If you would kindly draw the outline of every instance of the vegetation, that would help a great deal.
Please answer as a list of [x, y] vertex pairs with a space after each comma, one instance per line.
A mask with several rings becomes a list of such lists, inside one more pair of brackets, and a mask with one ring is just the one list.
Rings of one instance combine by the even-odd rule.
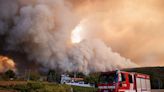
[[76, 92], [96, 92], [96, 89], [94, 88], [80, 87], [65, 85], [51, 83], [39, 82], [27, 82], [29, 83], [20, 84], [12, 85], [8, 85], [2, 86], [1, 84], [0, 89], [7, 90], [13, 90], [21, 92], [73, 92], [71, 91]]
[[83, 87], [76, 86], [72, 86], [73, 90], [73, 92], [97, 92], [97, 89], [95, 88]]
[[49, 77], [46, 79], [50, 82], [55, 82], [60, 83], [60, 76], [61, 78], [60, 74], [61, 76], [60, 72], [53, 70], [49, 70], [47, 77]]
[[84, 78], [85, 83], [98, 84], [99, 77], [100, 73], [93, 73], [91, 74], [90, 74]]
[[7, 71], [1, 75], [1, 80], [9, 80], [17, 78], [16, 77], [16, 75], [14, 71], [13, 70], [9, 70]]
[[12, 88], [12, 89], [23, 92], [70, 92], [70, 87], [65, 85], [55, 84], [50, 84], [46, 83], [48, 84], [40, 83], [27, 83], [27, 85], [17, 85]]
[[28, 78], [29, 76], [29, 80], [35, 81], [39, 81], [40, 77], [40, 74], [37, 72], [30, 72]]

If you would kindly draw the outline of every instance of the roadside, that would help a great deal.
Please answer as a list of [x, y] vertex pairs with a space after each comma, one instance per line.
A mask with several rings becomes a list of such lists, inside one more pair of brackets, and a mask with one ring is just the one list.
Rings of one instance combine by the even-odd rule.
[[164, 89], [154, 89], [150, 92], [164, 92]]

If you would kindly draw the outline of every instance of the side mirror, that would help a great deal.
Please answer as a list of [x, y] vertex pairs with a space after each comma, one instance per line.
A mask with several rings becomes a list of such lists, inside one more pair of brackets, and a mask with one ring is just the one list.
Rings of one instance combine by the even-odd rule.
[[122, 80], [121, 75], [120, 73], [118, 77], [119, 77], [119, 82], [123, 81]]
[[119, 87], [122, 87], [122, 83], [121, 84], [120, 82]]

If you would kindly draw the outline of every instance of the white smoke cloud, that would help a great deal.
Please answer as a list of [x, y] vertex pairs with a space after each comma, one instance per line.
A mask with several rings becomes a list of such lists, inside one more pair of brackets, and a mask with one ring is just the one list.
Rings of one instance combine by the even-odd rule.
[[[38, 1], [34, 4], [29, 4], [25, 6], [20, 6], [19, 5], [20, 9], [17, 13], [13, 13], [14, 17], [12, 16], [10, 21], [12, 20], [13, 21], [13, 25], [7, 30], [9, 35], [6, 40], [7, 40], [7, 50], [12, 51], [25, 52], [28, 56], [29, 60], [38, 62], [38, 63], [43, 65], [45, 68], [58, 69], [56, 68], [61, 69], [64, 71], [79, 71], [85, 73], [93, 72], [98, 71], [106, 71], [121, 68], [135, 67], [136, 65], [129, 60], [121, 56], [117, 53], [112, 51], [111, 48], [106, 46], [102, 41], [97, 39], [93, 39], [85, 40], [77, 44], [75, 44], [71, 45], [70, 41], [71, 37], [71, 33], [76, 24], [77, 26], [78, 19], [77, 17], [71, 9], [63, 0], [45, 0], [47, 1], [40, 0], [36, 0]], [[8, 24], [5, 24], [1, 19], [0, 22], [0, 30], [5, 28], [4, 26]], [[1, 34], [6, 32], [6, 31], [4, 32], [0, 31]], [[5, 18], [0, 18], [3, 19]]]
[[112, 49], [111, 48], [106, 46], [101, 40], [97, 39], [94, 39], [90, 40], [84, 40], [78, 44], [77, 44], [71, 49], [70, 54], [69, 54], [72, 59], [72, 67], [76, 68], [73, 70], [75, 70], [87, 73], [91, 72], [102, 71], [106, 71], [119, 69], [124, 68], [137, 67], [137, 65], [133, 63], [128, 59], [125, 58], [121, 56], [117, 53], [112, 51]]

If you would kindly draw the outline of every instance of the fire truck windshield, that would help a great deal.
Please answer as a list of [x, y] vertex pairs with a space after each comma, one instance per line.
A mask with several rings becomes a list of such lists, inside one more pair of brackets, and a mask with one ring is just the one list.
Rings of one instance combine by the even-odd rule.
[[116, 73], [111, 73], [107, 74], [102, 74], [99, 79], [99, 83], [105, 84], [112, 83], [116, 83], [118, 79], [118, 77]]

